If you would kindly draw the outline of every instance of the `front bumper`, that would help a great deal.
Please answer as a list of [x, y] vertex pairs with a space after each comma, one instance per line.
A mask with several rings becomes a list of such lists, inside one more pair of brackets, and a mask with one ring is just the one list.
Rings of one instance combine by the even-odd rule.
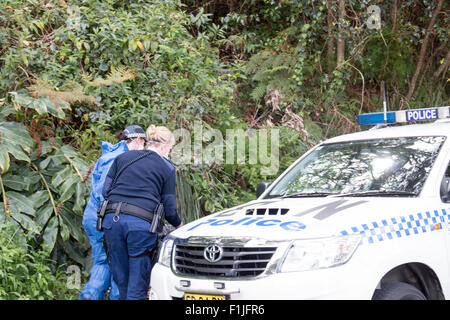
[[[160, 299], [164, 300], [183, 299], [184, 292], [204, 294], [226, 295], [229, 300], [294, 300], [307, 299], [333, 300], [354, 299], [372, 299], [373, 289], [365, 288], [361, 286], [362, 279], [355, 277], [348, 277], [348, 264], [332, 268], [300, 272], [278, 273], [250, 280], [228, 280], [185, 277], [174, 274], [171, 269], [158, 263], [153, 267], [151, 279], [151, 288], [150, 299]], [[217, 289], [223, 285], [223, 289]]]

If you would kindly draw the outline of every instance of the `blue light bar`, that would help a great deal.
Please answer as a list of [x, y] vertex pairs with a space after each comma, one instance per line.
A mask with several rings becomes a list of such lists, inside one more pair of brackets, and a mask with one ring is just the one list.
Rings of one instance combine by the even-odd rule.
[[357, 116], [358, 125], [371, 125], [387, 123], [387, 124], [392, 123], [413, 122], [420, 121], [426, 121], [442, 119], [450, 119], [450, 109], [449, 105], [444, 107], [428, 108], [395, 111], [391, 111], [386, 113], [386, 122], [384, 117], [385, 115], [383, 112], [372, 113], [362, 114]]
[[[371, 125], [376, 124], [385, 123], [384, 118], [384, 113], [370, 113], [368, 114], [362, 114], [357, 116], [358, 125]], [[386, 123], [395, 123], [395, 113], [393, 112], [387, 112], [386, 115]]]

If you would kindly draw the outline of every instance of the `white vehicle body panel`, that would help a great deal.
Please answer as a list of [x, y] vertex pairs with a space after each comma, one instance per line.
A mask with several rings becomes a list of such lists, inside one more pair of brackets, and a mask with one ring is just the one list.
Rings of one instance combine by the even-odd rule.
[[[187, 240], [198, 236], [219, 243], [228, 239], [241, 239], [251, 246], [266, 242], [277, 243], [286, 248], [290, 241], [298, 239], [311, 239], [352, 234], [362, 234], [361, 242], [347, 263], [332, 267], [298, 272], [279, 272], [273, 269], [251, 279], [233, 279], [209, 277], [197, 277], [180, 275], [172, 268], [157, 264], [153, 268], [151, 282], [152, 298], [165, 299], [182, 298], [185, 292], [195, 292], [208, 294], [225, 294], [231, 299], [370, 299], [382, 278], [391, 270], [404, 264], [415, 263], [426, 265], [434, 272], [440, 284], [444, 297], [450, 297], [450, 266], [449, 262], [450, 226], [450, 203], [442, 202], [439, 192], [440, 184], [450, 160], [450, 123], [444, 122], [377, 129], [345, 135], [327, 140], [325, 144], [352, 141], [399, 137], [426, 136], [447, 136], [418, 197], [355, 197], [337, 196], [302, 198], [281, 198], [263, 199], [273, 186], [311, 150], [294, 163], [256, 200], [194, 221], [171, 233], [174, 238]], [[273, 266], [282, 257], [276, 253], [271, 261]], [[185, 288], [180, 285], [182, 280], [189, 280], [189, 286]], [[213, 285], [217, 282], [223, 283], [224, 289], [218, 289]]]

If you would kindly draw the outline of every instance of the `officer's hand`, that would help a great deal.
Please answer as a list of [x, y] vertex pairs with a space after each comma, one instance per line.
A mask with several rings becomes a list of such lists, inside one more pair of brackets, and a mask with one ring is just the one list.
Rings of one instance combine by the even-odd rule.
[[177, 229], [183, 226], [184, 225], [182, 221], [179, 226], [176, 227]]

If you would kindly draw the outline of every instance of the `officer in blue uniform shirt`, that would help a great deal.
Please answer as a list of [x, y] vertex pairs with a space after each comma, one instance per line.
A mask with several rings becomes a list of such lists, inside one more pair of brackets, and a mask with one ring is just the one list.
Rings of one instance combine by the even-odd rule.
[[116, 137], [120, 140], [117, 144], [113, 145], [105, 141], [101, 141], [102, 156], [97, 161], [91, 176], [91, 193], [83, 215], [83, 226], [88, 237], [92, 248], [92, 257], [93, 265], [90, 271], [90, 278], [83, 288], [78, 299], [87, 300], [101, 300], [105, 298], [106, 291], [110, 288], [109, 297], [110, 301], [119, 299], [119, 294], [117, 286], [112, 279], [103, 242], [103, 232], [96, 231], [97, 213], [97, 208], [103, 202], [102, 190], [106, 176], [114, 160], [118, 155], [130, 150], [142, 150], [147, 139], [145, 132], [140, 126], [132, 125], [117, 133]]
[[159, 203], [163, 203], [166, 220], [175, 227], [179, 227], [183, 224], [177, 213], [175, 197], [176, 182], [175, 173], [175, 168], [166, 158], [175, 143], [173, 135], [167, 128], [151, 126], [147, 130], [148, 146], [147, 150], [126, 152], [117, 157], [108, 173], [103, 190], [103, 195], [109, 202], [102, 225], [108, 250], [108, 255], [113, 279], [117, 283], [121, 300], [142, 300], [147, 298], [149, 288], [151, 268], [151, 261], [150, 254], [154, 247], [157, 237], [157, 233], [150, 233], [151, 220], [144, 217], [150, 217]]

